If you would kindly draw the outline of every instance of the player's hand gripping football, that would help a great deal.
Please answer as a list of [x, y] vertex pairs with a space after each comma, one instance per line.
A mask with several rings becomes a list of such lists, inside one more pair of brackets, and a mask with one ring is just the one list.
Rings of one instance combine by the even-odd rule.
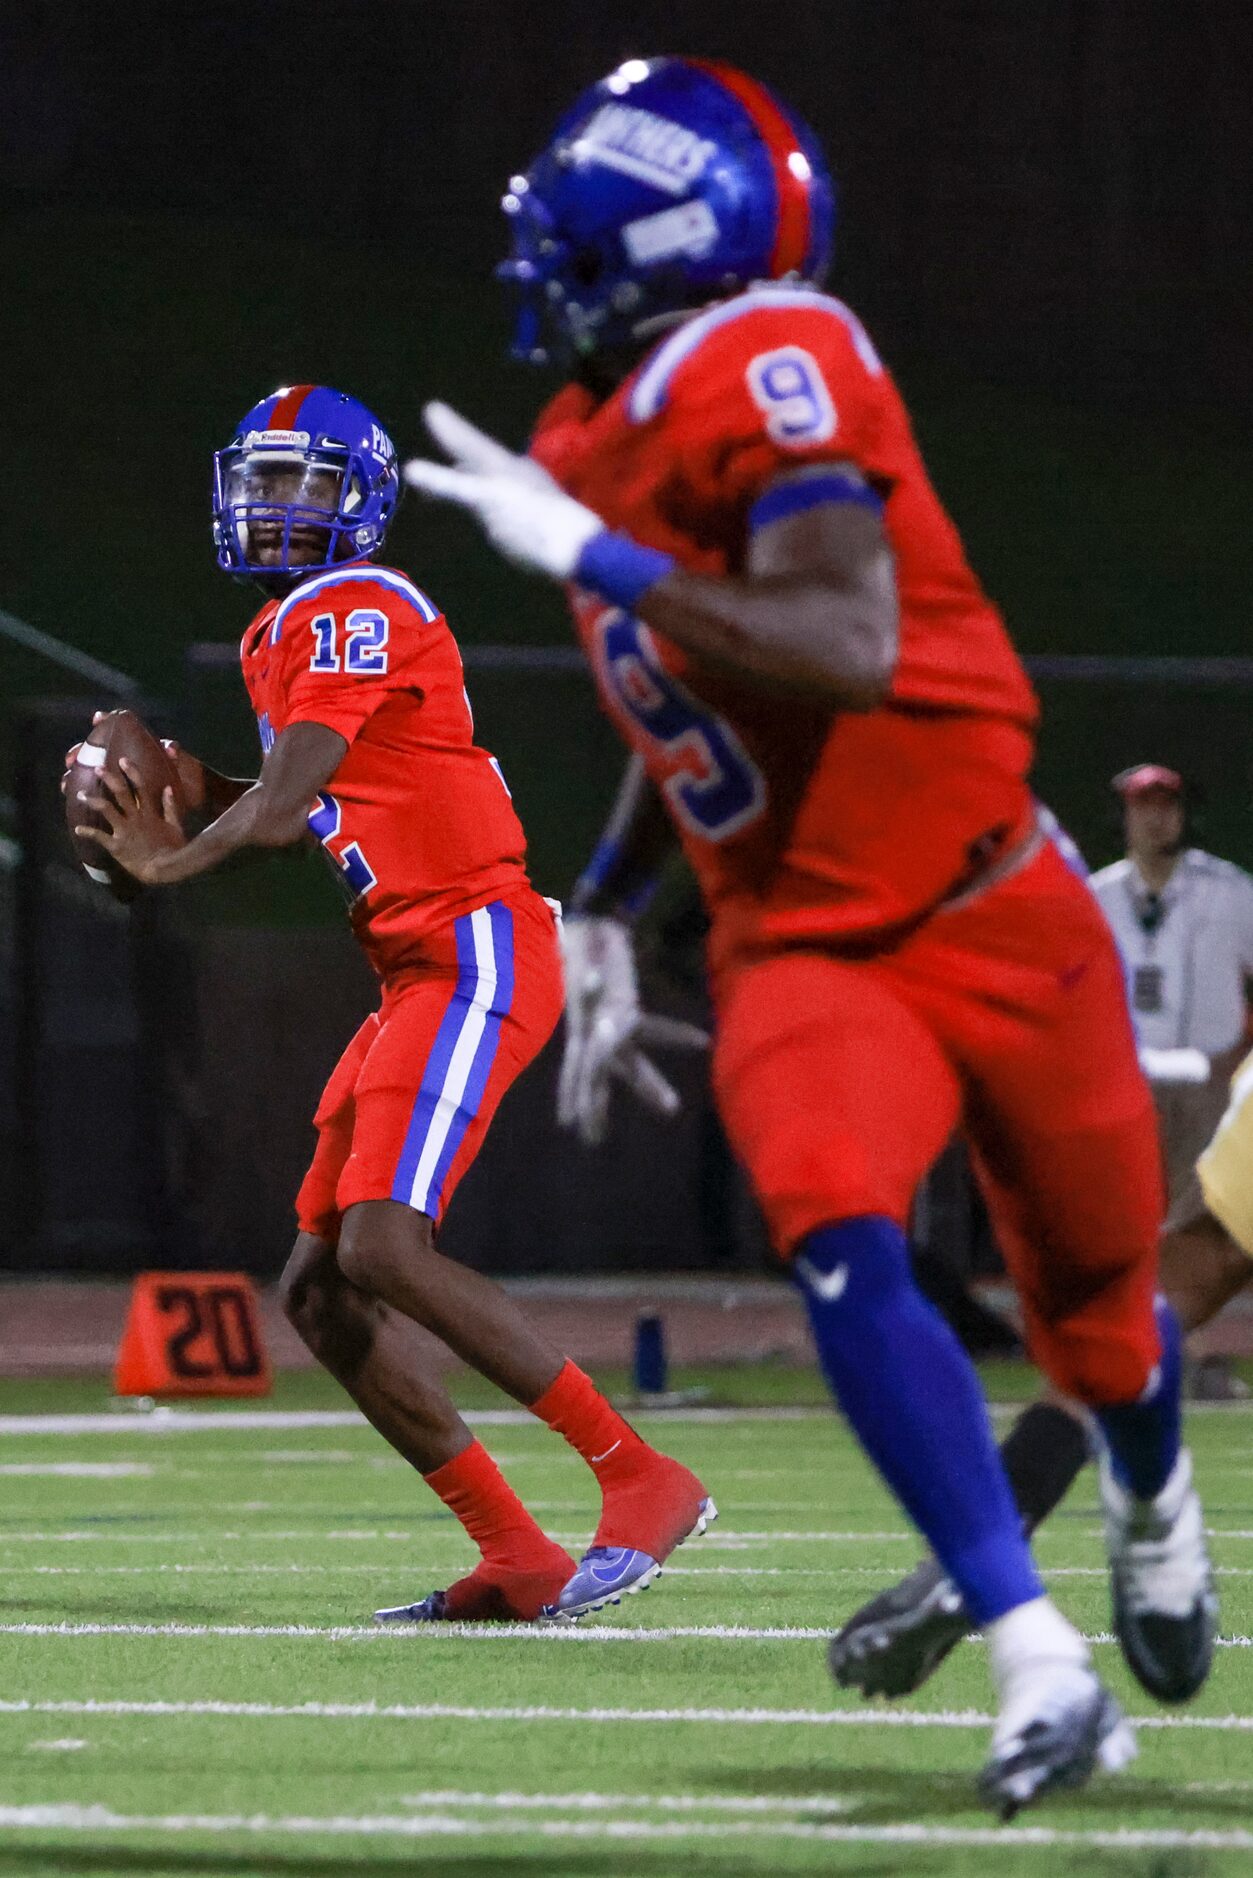
[[624, 923], [609, 917], [577, 916], [564, 921], [562, 945], [566, 995], [566, 1036], [558, 1089], [558, 1121], [561, 1126], [574, 1130], [585, 1145], [595, 1146], [605, 1137], [611, 1091], [615, 1081], [626, 1086], [641, 1102], [661, 1116], [672, 1116], [681, 1107], [678, 1092], [645, 1052], [650, 1047], [706, 1048], [710, 1038], [696, 1024], [640, 1010], [631, 932]]
[[564, 581], [571, 576], [586, 544], [605, 529], [601, 518], [565, 493], [539, 464], [506, 448], [441, 402], [427, 404], [423, 415], [433, 438], [452, 460], [452, 466], [419, 458], [404, 464], [405, 481], [431, 496], [454, 501], [476, 514], [494, 545], [511, 560]]
[[138, 770], [127, 758], [120, 758], [119, 771], [104, 767], [98, 771], [93, 793], [79, 796], [85, 807], [100, 814], [105, 826], [77, 825], [75, 834], [95, 842], [129, 873], [146, 885], [152, 880], [151, 863], [166, 851], [183, 847], [187, 839], [177, 810], [173, 788], [165, 788], [158, 799], [144, 787]]
[[[163, 738], [159, 741], [176, 768], [185, 803], [190, 810], [197, 811], [204, 807], [207, 795], [205, 765], [200, 760], [182, 748], [175, 740]], [[82, 744], [80, 740], [65, 752], [64, 765], [60, 786], [62, 795], [67, 794], [70, 783], [70, 773], [78, 759]], [[103, 720], [107, 714], [97, 710], [92, 717], [93, 726]]]

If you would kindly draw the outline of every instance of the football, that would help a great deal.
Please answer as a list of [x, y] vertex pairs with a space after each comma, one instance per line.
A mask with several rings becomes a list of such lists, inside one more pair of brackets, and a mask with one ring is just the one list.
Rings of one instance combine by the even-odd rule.
[[159, 800], [164, 787], [173, 786], [180, 815], [186, 806], [176, 769], [160, 742], [134, 712], [120, 708], [103, 716], [88, 732], [71, 767], [65, 797], [66, 820], [76, 856], [91, 879], [104, 886], [120, 901], [131, 902], [141, 890], [141, 885], [99, 845], [74, 833], [76, 825], [105, 825], [98, 812], [86, 809], [79, 796], [92, 793], [98, 771], [106, 765], [117, 773], [122, 757], [132, 763], [144, 785]]

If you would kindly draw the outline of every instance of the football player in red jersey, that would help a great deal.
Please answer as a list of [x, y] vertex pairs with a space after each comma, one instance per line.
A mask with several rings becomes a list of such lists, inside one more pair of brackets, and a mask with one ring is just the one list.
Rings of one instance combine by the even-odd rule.
[[[515, 252], [502, 271], [522, 293], [518, 351], [565, 366], [570, 380], [539, 417], [527, 457], [517, 457], [440, 404], [427, 423], [453, 464], [408, 464], [412, 484], [472, 509], [502, 553], [570, 585], [574, 618], [606, 707], [634, 753], [618, 813], [577, 894], [567, 949], [567, 1114], [594, 1134], [610, 1073], [661, 1100], [642, 1049], [628, 925], [668, 822], [697, 874], [709, 909], [715, 1092], [726, 1126], [803, 1293], [824, 1371], [860, 1441], [933, 1548], [987, 1638], [1000, 1705], [983, 1791], [1001, 1814], [1130, 1757], [1133, 1743], [1078, 1634], [1043, 1593], [966, 1356], [911, 1282], [905, 1231], [916, 1184], [960, 1119], [1021, 1293], [1032, 1350], [1055, 1384], [1092, 1407], [1106, 1446], [1102, 1474], [1116, 1625], [1133, 1670], [1159, 1696], [1176, 1700], [1199, 1687], [1210, 1661], [1215, 1614], [1198, 1504], [1180, 1440], [1178, 1326], [1154, 1305], [1160, 1186], [1151, 1104], [1136, 1061], [1116, 954], [1099, 911], [1041, 823], [1027, 785], [1037, 708], [1025, 675], [926, 476], [900, 397], [857, 316], [817, 289], [830, 251], [834, 194], [816, 141], [765, 87], [724, 64], [633, 59], [574, 103], [549, 146], [505, 196]], [[842, 1681], [859, 1679], [837, 1639], [832, 1664]]]
[[[302, 1338], [389, 1443], [425, 1477], [481, 1549], [480, 1564], [448, 1589], [377, 1615], [393, 1621], [571, 1618], [613, 1599], [624, 1558], [646, 1584], [675, 1545], [715, 1514], [695, 1475], [649, 1447], [495, 1284], [441, 1255], [434, 1232], [505, 1091], [549, 1039], [563, 1004], [556, 912], [528, 883], [523, 832], [496, 761], [476, 745], [458, 648], [439, 609], [403, 572], [374, 563], [400, 492], [394, 448], [365, 407], [328, 388], [300, 385], [262, 400], [216, 460], [215, 527], [220, 564], [270, 596], [244, 635], [240, 657], [265, 756], [256, 782], [229, 781], [185, 753], [176, 753], [188, 801], [214, 818], [188, 840], [168, 799], [157, 804], [105, 769], [91, 802], [108, 820], [92, 837], [145, 884], [167, 885], [203, 874], [244, 850], [286, 847], [314, 833], [348, 892], [353, 930], [381, 980], [382, 999], [335, 1067], [317, 1112], [318, 1146], [296, 1203], [300, 1232], [284, 1276], [285, 1309]], [[422, 1359], [412, 1325], [420, 1324], [564, 1437], [593, 1469], [604, 1499], [580, 1597], [558, 1606], [575, 1562], [540, 1530]]]

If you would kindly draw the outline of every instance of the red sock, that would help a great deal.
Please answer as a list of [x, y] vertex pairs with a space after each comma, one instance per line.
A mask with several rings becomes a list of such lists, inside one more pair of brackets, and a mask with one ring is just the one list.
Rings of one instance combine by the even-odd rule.
[[544, 1604], [554, 1601], [575, 1567], [564, 1549], [547, 1537], [501, 1474], [499, 1467], [477, 1440], [465, 1450], [424, 1478], [479, 1547], [483, 1563], [445, 1593], [448, 1618], [535, 1619]]
[[577, 1365], [568, 1360], [550, 1388], [531, 1407], [531, 1412], [567, 1441], [590, 1466], [605, 1496], [602, 1514], [593, 1545], [633, 1547], [663, 1560], [696, 1523], [705, 1491], [696, 1475], [645, 1443]]
[[603, 1490], [635, 1474], [648, 1457], [658, 1458], [574, 1362], [568, 1360], [548, 1390], [531, 1406], [529, 1411], [567, 1441], [593, 1470]]

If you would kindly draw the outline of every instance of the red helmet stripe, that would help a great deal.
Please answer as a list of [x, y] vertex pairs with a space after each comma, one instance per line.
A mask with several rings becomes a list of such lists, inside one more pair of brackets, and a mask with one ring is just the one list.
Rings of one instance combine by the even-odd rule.
[[774, 173], [778, 206], [778, 226], [770, 266], [773, 279], [803, 268], [810, 242], [811, 220], [808, 181], [790, 168], [788, 158], [798, 151], [797, 134], [768, 89], [732, 65], [717, 61], [693, 59], [686, 62], [716, 78], [744, 108], [763, 141]]
[[294, 430], [299, 410], [306, 397], [315, 387], [311, 384], [303, 384], [289, 388], [279, 396], [271, 414], [267, 428], [271, 430]]

